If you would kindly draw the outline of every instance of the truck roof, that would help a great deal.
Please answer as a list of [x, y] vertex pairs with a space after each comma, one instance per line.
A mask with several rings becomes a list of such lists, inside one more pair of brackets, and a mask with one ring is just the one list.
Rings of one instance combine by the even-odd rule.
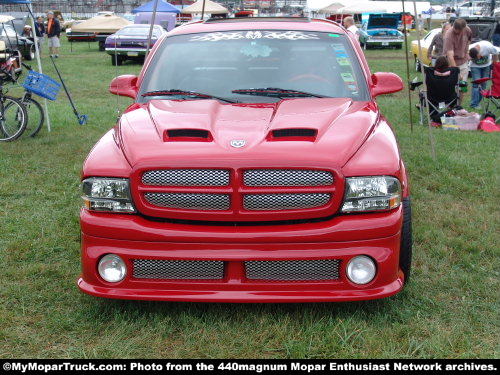
[[176, 28], [170, 32], [170, 35], [189, 34], [195, 33], [223, 31], [240, 30], [254, 30], [258, 29], [263, 30], [268, 29], [324, 32], [328, 32], [344, 34], [346, 30], [341, 26], [333, 21], [322, 19], [313, 19], [302, 17], [244, 17], [242, 18], [213, 18], [203, 21], [198, 21], [186, 24]]

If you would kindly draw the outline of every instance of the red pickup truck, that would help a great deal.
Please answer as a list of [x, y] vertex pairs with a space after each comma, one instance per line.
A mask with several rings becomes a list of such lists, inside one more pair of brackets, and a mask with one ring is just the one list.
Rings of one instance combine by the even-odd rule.
[[115, 126], [95, 145], [84, 163], [82, 178], [84, 206], [81, 211], [82, 251], [82, 274], [77, 283], [81, 290], [94, 296], [125, 299], [218, 302], [307, 302], [368, 300], [390, 296], [400, 291], [409, 278], [411, 259], [411, 210], [407, 176], [392, 129], [381, 114], [375, 99], [378, 95], [396, 92], [404, 88], [401, 79], [393, 73], [371, 73], [359, 44], [343, 27], [331, 21], [302, 18], [240, 18], [207, 20], [178, 27], [156, 42], [139, 77], [127, 75], [115, 78], [110, 85], [111, 93], [134, 99]]

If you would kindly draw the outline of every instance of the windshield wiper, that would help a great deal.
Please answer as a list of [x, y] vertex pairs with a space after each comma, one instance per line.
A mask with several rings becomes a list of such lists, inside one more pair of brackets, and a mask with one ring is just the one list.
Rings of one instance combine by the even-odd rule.
[[191, 97], [195, 97], [199, 99], [215, 99], [226, 102], [231, 103], [238, 103], [238, 101], [233, 100], [208, 94], [201, 93], [193, 91], [177, 89], [172, 89], [168, 90], [159, 90], [147, 92], [142, 94], [142, 97], [153, 96], [178, 96]]
[[273, 88], [269, 87], [267, 88], [260, 88], [240, 89], [232, 90], [232, 93], [247, 95], [265, 96], [282, 98], [289, 97], [310, 97], [323, 98], [327, 96], [307, 92], [296, 90], [291, 89]]

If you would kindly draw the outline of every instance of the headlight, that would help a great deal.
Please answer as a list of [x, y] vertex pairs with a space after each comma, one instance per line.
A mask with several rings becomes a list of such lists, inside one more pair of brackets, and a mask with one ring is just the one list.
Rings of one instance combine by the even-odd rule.
[[98, 266], [98, 270], [99, 274], [105, 281], [110, 282], [119, 282], [125, 278], [127, 269], [125, 263], [121, 257], [117, 255], [113, 254], [107, 254], [100, 259]]
[[374, 211], [387, 210], [397, 208], [401, 202], [401, 185], [398, 179], [394, 177], [384, 176], [374, 176], [372, 177], [356, 177], [346, 178], [346, 192], [342, 209], [342, 212], [353, 212]]
[[82, 182], [83, 194], [83, 198], [87, 209], [94, 211], [102, 211], [124, 213], [134, 213], [135, 209], [130, 197], [129, 184], [129, 179], [107, 178], [103, 178], [95, 177], [86, 179]]
[[357, 256], [350, 260], [347, 267], [347, 275], [349, 279], [353, 282], [357, 284], [366, 284], [370, 282], [375, 277], [376, 271], [376, 266], [373, 260], [367, 256], [361, 255], [363, 256]]

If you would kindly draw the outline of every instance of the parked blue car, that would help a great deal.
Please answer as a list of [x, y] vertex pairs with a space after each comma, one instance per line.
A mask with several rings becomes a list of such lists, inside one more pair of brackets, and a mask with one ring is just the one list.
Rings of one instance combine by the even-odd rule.
[[404, 34], [397, 29], [401, 23], [401, 13], [395, 13], [393, 14], [370, 14], [368, 21], [363, 26], [359, 31], [359, 39], [361, 44], [365, 49], [372, 48], [392, 48], [401, 49], [403, 45], [404, 39]]

